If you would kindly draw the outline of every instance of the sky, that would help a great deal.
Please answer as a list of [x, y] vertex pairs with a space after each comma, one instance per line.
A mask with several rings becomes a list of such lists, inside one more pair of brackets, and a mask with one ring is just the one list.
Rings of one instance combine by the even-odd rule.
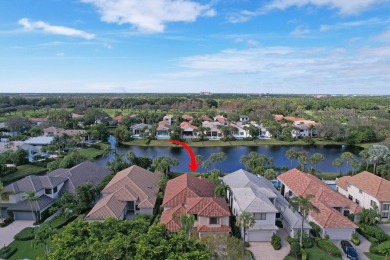
[[322, 94], [390, 94], [390, 0], [150, 0], [1, 0], [0, 5], [0, 93], [42, 93], [194, 93], [205, 91], [216, 93], [269, 93]]

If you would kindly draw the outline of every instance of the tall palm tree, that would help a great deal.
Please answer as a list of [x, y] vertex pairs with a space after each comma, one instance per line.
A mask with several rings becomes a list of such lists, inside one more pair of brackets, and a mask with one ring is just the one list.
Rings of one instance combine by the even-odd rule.
[[290, 202], [290, 207], [295, 211], [299, 211], [302, 216], [301, 226], [300, 241], [300, 245], [302, 248], [303, 242], [303, 228], [304, 222], [307, 218], [308, 215], [310, 211], [314, 211], [318, 214], [320, 210], [309, 201], [315, 197], [314, 195], [309, 195], [305, 197], [304, 196], [300, 196], [292, 197], [289, 202]]
[[291, 163], [291, 168], [293, 165], [293, 160], [297, 159], [298, 155], [298, 154], [294, 149], [290, 148], [290, 149], [286, 151], [285, 156], [289, 159]]
[[332, 163], [332, 165], [338, 168], [339, 170], [339, 175], [341, 178], [341, 169], [344, 163], [344, 161], [339, 158], [336, 158]]
[[316, 167], [316, 171], [318, 174], [318, 165], [321, 161], [325, 160], [325, 158], [323, 154], [319, 153], [315, 153], [310, 157], [310, 161], [311, 165], [315, 165]]
[[366, 171], [368, 171], [369, 161], [370, 155], [367, 149], [365, 149], [359, 152], [359, 156], [361, 157], [366, 164]]
[[191, 238], [191, 232], [193, 228], [195, 221], [195, 216], [191, 214], [189, 215], [181, 215], [180, 219], [181, 229], [187, 234], [189, 239]]
[[240, 215], [237, 218], [236, 222], [236, 226], [243, 229], [243, 240], [245, 243], [246, 233], [247, 229], [254, 226], [255, 222], [253, 214], [245, 211], [242, 211]]
[[34, 202], [37, 203], [38, 198], [35, 194], [34, 192], [26, 192], [27, 198], [27, 199], [30, 203], [30, 206], [35, 222], [38, 222], [38, 217], [36, 212], [34, 212], [33, 205]]
[[374, 174], [377, 174], [377, 167], [379, 163], [380, 163], [387, 158], [390, 157], [390, 150], [387, 146], [381, 145], [374, 145], [369, 149], [368, 154], [369, 152], [369, 159], [374, 165]]

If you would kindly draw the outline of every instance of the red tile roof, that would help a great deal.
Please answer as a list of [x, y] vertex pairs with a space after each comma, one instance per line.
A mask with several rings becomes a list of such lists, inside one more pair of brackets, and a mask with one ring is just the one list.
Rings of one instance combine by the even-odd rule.
[[336, 185], [345, 190], [346, 192], [348, 188], [348, 186], [347, 181], [352, 177], [350, 176], [345, 176], [338, 178], [336, 181]]
[[168, 181], [167, 184], [163, 201], [163, 207], [174, 207], [181, 204], [185, 202], [187, 198], [196, 197], [210, 197], [214, 196], [215, 184], [209, 180], [205, 178], [201, 177], [195, 177], [189, 174], [184, 174], [180, 176]]
[[187, 128], [189, 128], [194, 129], [192, 130], [199, 128], [193, 125], [189, 122], [182, 122], [180, 125], [181, 129], [183, 129], [183, 130]]
[[318, 223], [324, 227], [356, 227], [356, 225], [332, 207], [341, 207], [348, 208], [351, 213], [358, 213], [361, 211], [361, 207], [331, 188], [326, 184], [314, 176], [303, 172], [296, 169], [292, 169], [278, 176], [278, 179], [292, 191], [295, 195], [300, 196], [314, 195], [315, 197], [311, 202], [322, 211], [318, 214], [311, 212], [310, 214]]
[[208, 197], [204, 197], [202, 198], [188, 198], [186, 202], [186, 208], [188, 213], [192, 214], [196, 214], [200, 216], [213, 217], [215, 217], [230, 216], [230, 212], [227, 204], [224, 198], [218, 197], [220, 198]]
[[118, 122], [121, 122], [123, 120], [123, 116], [121, 115], [119, 115], [113, 118], [113, 119]]
[[279, 114], [275, 114], [273, 115], [275, 120], [275, 121], [279, 121], [283, 119], [285, 117], [283, 115]]
[[371, 195], [381, 202], [389, 202], [390, 200], [390, 181], [384, 179], [378, 176], [366, 171], [363, 171], [347, 180], [347, 182]]
[[183, 116], [182, 114], [182, 119], [186, 120], [190, 120], [188, 121], [193, 120], [193, 116], [185, 114]]
[[204, 115], [203, 115], [199, 118], [203, 121], [214, 121], [212, 119]]
[[166, 225], [166, 226], [170, 231], [174, 232], [178, 232], [180, 229], [180, 216], [186, 214], [186, 211], [183, 205], [179, 205], [177, 206], [162, 212], [162, 214], [160, 220], [161, 223]]
[[214, 120], [220, 122], [220, 123], [224, 123], [228, 121], [227, 118], [226, 118], [222, 115], [218, 115], [214, 117]]

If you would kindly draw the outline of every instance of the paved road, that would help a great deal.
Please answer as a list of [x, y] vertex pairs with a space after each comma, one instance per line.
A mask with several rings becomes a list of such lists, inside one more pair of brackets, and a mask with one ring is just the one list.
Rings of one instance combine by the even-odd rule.
[[26, 221], [18, 220], [20, 221], [15, 221], [9, 225], [3, 228], [0, 228], [0, 248], [1, 248], [8, 245], [14, 240], [14, 236], [22, 230], [27, 227], [33, 227], [33, 222], [35, 221]]
[[390, 234], [390, 224], [378, 224], [379, 227], [384, 230], [386, 234]]
[[279, 250], [274, 250], [270, 242], [252, 242], [250, 243], [250, 247], [248, 248], [253, 254], [256, 260], [279, 260], [283, 259], [289, 254], [290, 250], [290, 246], [287, 241], [287, 236], [288, 236], [287, 232], [283, 229], [281, 229], [277, 231], [277, 235], [281, 236], [282, 248]]
[[[369, 252], [369, 248], [371, 244], [369, 241], [359, 234], [358, 235], [360, 242], [359, 246], [355, 246], [351, 241], [351, 243], [355, 249], [358, 254], [359, 260], [369, 260], [367, 256], [363, 254], [365, 253], [363, 252]], [[339, 247], [342, 253], [342, 258], [346, 260], [348, 260], [345, 253], [344, 252], [341, 247], [340, 240], [331, 241], [334, 243]]]

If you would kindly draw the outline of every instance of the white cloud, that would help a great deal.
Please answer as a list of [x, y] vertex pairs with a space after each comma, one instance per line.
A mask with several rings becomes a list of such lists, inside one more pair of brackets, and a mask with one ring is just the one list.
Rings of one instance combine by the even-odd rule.
[[101, 16], [101, 20], [108, 23], [127, 24], [133, 25], [137, 30], [147, 32], [163, 32], [165, 29], [166, 23], [175, 22], [193, 22], [200, 16], [206, 16], [210, 17], [216, 15], [215, 10], [208, 5], [203, 5], [191, 0], [114, 0], [80, 0], [84, 3], [91, 4], [97, 8]]
[[297, 26], [290, 34], [295, 37], [301, 37], [311, 32], [310, 30], [302, 26]]
[[345, 29], [349, 29], [355, 27], [363, 27], [381, 25], [385, 24], [389, 24], [390, 22], [389, 20], [380, 19], [376, 18], [370, 18], [372, 19], [363, 20], [359, 20], [341, 23], [339, 23], [331, 25], [321, 25], [320, 27], [320, 31], [340, 30]]
[[258, 46], [259, 44], [259, 42], [255, 40], [251, 39], [250, 39], [246, 41], [248, 42], [247, 43], [252, 46]]
[[286, 9], [295, 6], [300, 7], [309, 5], [321, 7], [327, 7], [331, 9], [335, 9], [339, 10], [340, 14], [347, 15], [352, 15], [357, 14], [368, 9], [374, 5], [380, 3], [387, 1], [385, 0], [274, 0], [265, 6], [264, 10], [267, 11], [275, 9], [285, 10]]
[[229, 13], [226, 18], [226, 21], [233, 24], [246, 22], [253, 18], [254, 17], [259, 15], [260, 14], [256, 11], [254, 11], [242, 10], [236, 13]]
[[94, 34], [88, 33], [84, 31], [71, 28], [62, 26], [56, 26], [48, 24], [42, 21], [31, 22], [30, 20], [26, 18], [22, 18], [17, 22], [21, 25], [26, 29], [30, 30], [34, 30], [41, 31], [52, 34], [68, 36], [73, 37], [80, 37], [89, 40], [94, 38], [95, 36]]
[[390, 27], [386, 29], [388, 30], [384, 32], [374, 36], [375, 37], [371, 37], [375, 40], [382, 41], [390, 41]]

